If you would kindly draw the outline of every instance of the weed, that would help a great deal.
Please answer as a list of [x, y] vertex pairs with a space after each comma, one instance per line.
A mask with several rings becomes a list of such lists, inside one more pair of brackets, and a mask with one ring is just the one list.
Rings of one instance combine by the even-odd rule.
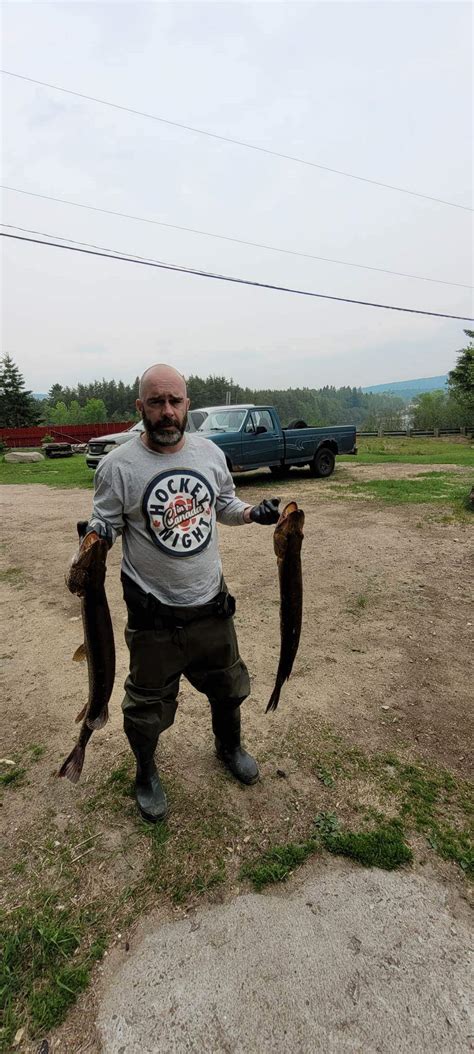
[[24, 778], [26, 774], [26, 769], [19, 767], [13, 767], [6, 772], [0, 775], [0, 785], [6, 786], [15, 784], [13, 785], [19, 786], [24, 782]]
[[318, 778], [324, 785], [329, 787], [333, 786], [335, 781], [334, 777], [328, 769], [323, 766], [318, 766], [320, 767], [316, 767], [316, 774]]
[[36, 762], [44, 755], [45, 751], [45, 746], [37, 744], [33, 744], [28, 748], [31, 756], [31, 760]]

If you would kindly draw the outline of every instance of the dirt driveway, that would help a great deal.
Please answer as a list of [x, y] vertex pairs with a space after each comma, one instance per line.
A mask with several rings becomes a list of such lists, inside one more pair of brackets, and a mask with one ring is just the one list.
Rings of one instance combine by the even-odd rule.
[[[381, 506], [362, 501], [332, 501], [323, 482], [300, 479], [274, 485], [282, 499], [296, 498], [306, 513], [304, 552], [304, 628], [295, 670], [275, 717], [265, 716], [264, 710], [272, 688], [279, 650], [278, 591], [271, 531], [259, 528], [219, 528], [225, 577], [237, 600], [237, 626], [241, 649], [251, 673], [252, 695], [245, 708], [246, 736], [256, 748], [276, 736], [282, 740], [301, 715], [322, 717], [369, 750], [400, 743], [454, 770], [466, 771], [466, 731], [472, 718], [472, 657], [474, 645], [472, 535], [469, 525], [430, 522], [424, 506]], [[3, 540], [2, 610], [4, 614], [3, 753], [14, 752], [20, 740], [46, 745], [49, 766], [38, 767], [37, 799], [57, 805], [70, 790], [50, 781], [50, 772], [69, 750], [74, 734], [74, 717], [83, 704], [86, 689], [84, 668], [70, 661], [81, 638], [80, 604], [65, 588], [64, 575], [75, 546], [75, 521], [89, 515], [91, 496], [86, 490], [58, 490], [42, 486], [3, 486], [0, 491], [3, 523], [11, 525]], [[110, 552], [107, 585], [118, 651], [118, 670], [109, 729], [92, 741], [86, 762], [87, 775], [110, 761], [110, 753], [123, 748], [119, 703], [128, 660], [123, 635], [125, 612], [119, 581], [120, 543]], [[208, 733], [200, 730], [206, 707], [184, 681], [181, 699], [199, 713], [198, 729], [183, 726], [174, 738], [178, 766], [183, 734], [199, 749], [207, 749]], [[419, 466], [358, 466], [356, 479], [405, 478], [420, 471]], [[259, 501], [259, 485], [238, 488], [245, 500]], [[356, 475], [352, 466], [341, 466], [335, 476], [339, 481]]]
[[[262, 782], [248, 794], [222, 776], [212, 752], [209, 714], [205, 702], [183, 681], [177, 720], [163, 744], [163, 767], [168, 779], [181, 788], [175, 823], [186, 824], [186, 810], [207, 808], [206, 793], [219, 794], [219, 803], [242, 822], [239, 834], [225, 827], [224, 845], [235, 865], [223, 896], [238, 892], [237, 855], [258, 829], [262, 843], [304, 830], [305, 808], [314, 810], [316, 794], [324, 805], [325, 788], [302, 765], [301, 735], [311, 736], [328, 727], [363, 751], [394, 750], [400, 757], [426, 760], [464, 779], [469, 775], [474, 647], [472, 527], [432, 516], [430, 506], [394, 505], [338, 497], [329, 483], [296, 476], [273, 487], [283, 500], [296, 499], [306, 512], [304, 551], [304, 627], [295, 669], [275, 715], [264, 715], [272, 688], [279, 654], [278, 588], [271, 530], [258, 527], [219, 528], [226, 581], [237, 599], [236, 621], [241, 650], [250, 670], [252, 693], [243, 714], [246, 743], [261, 761]], [[5, 794], [2, 815], [10, 854], [41, 840], [42, 826], [53, 832], [58, 847], [104, 779], [127, 754], [121, 724], [120, 703], [128, 659], [123, 637], [125, 614], [119, 581], [120, 543], [110, 553], [107, 586], [117, 646], [117, 675], [108, 727], [91, 739], [79, 787], [55, 779], [58, 766], [70, 750], [78, 732], [73, 720], [86, 699], [86, 670], [70, 660], [81, 639], [80, 602], [65, 589], [64, 573], [75, 547], [75, 522], [90, 514], [91, 492], [32, 486], [2, 486], [0, 497], [3, 524], [1, 589], [2, 631], [2, 756], [8, 759], [39, 747], [37, 761], [28, 768], [26, 781]], [[101, 821], [101, 850], [81, 862], [81, 896], [114, 897], [140, 873], [141, 858], [126, 848], [135, 820], [132, 805], [123, 821]], [[333, 481], [410, 477], [422, 471], [459, 471], [453, 466], [340, 466]], [[239, 481], [239, 494], [253, 503], [261, 499], [263, 477]], [[75, 1046], [66, 1025], [65, 1040], [53, 1049], [72, 1051], [100, 1049], [92, 1045]], [[440, 862], [437, 873], [455, 875], [456, 867]]]

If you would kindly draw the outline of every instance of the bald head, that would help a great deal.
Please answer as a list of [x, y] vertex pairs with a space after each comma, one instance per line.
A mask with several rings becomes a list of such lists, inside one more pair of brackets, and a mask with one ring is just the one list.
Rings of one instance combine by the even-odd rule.
[[143, 440], [149, 448], [157, 451], [178, 450], [183, 446], [189, 405], [184, 377], [174, 368], [165, 364], [155, 364], [147, 369], [140, 379], [139, 394], [136, 405], [141, 414], [145, 429]]
[[172, 387], [179, 389], [184, 398], [187, 398], [186, 382], [184, 376], [179, 373], [175, 368], [166, 364], [156, 364], [146, 369], [140, 379], [139, 388], [139, 398], [142, 402], [146, 398], [149, 388], [159, 388], [164, 389]]

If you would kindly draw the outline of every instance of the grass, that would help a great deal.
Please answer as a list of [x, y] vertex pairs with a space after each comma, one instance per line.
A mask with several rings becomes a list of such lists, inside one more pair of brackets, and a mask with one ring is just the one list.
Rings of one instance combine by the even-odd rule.
[[241, 878], [247, 878], [253, 883], [255, 890], [260, 891], [266, 884], [285, 881], [292, 873], [294, 869], [304, 863], [308, 857], [314, 853], [318, 847], [318, 842], [311, 838], [302, 843], [290, 843], [280, 846], [275, 846], [268, 850], [256, 861], [245, 864], [241, 869], [240, 874]]
[[269, 884], [284, 881], [314, 853], [323, 848], [334, 854], [346, 856], [367, 867], [375, 867], [391, 870], [413, 861], [412, 851], [405, 841], [401, 824], [395, 821], [382, 823], [377, 827], [367, 830], [356, 831], [340, 828], [335, 814], [322, 813], [315, 818], [314, 831], [306, 841], [275, 846], [264, 852], [258, 859], [244, 865], [240, 872], [241, 878], [249, 878], [257, 892]]
[[27, 780], [27, 766], [32, 763], [38, 762], [45, 752], [45, 746], [38, 744], [32, 744], [15, 753], [12, 759], [5, 760], [5, 759], [0, 760], [0, 766], [6, 770], [0, 773], [0, 787], [18, 787], [23, 785]]
[[88, 912], [75, 912], [58, 904], [57, 896], [43, 893], [35, 903], [13, 911], [0, 928], [0, 940], [2, 947], [0, 982], [4, 1005], [4, 1016], [0, 1041], [5, 1052], [12, 1049], [12, 1043], [19, 1021], [24, 1019], [18, 1012], [20, 1007], [27, 1007], [27, 1020], [30, 1033], [36, 1035], [49, 1030], [64, 1017], [68, 1009], [88, 984], [93, 964], [101, 957], [105, 948], [104, 939], [98, 938], [89, 943], [87, 936], [91, 920]]
[[340, 456], [338, 461], [366, 464], [375, 464], [395, 462], [410, 464], [426, 463], [435, 464], [448, 464], [474, 466], [474, 441], [466, 438], [455, 438], [438, 439], [427, 437], [382, 437], [380, 438], [360, 438], [357, 442], [358, 452], [356, 456]]
[[391, 870], [412, 862], [413, 854], [410, 848], [404, 840], [403, 831], [396, 822], [381, 825], [373, 830], [365, 831], [337, 831], [324, 837], [323, 842], [325, 848], [331, 853], [348, 857], [365, 866]]
[[94, 472], [86, 466], [84, 454], [76, 454], [72, 458], [60, 459], [46, 459], [40, 462], [28, 464], [15, 464], [6, 463], [3, 457], [0, 461], [0, 484], [42, 484], [59, 488], [93, 488]]
[[453, 513], [464, 518], [469, 516], [470, 509], [468, 499], [469, 484], [456, 474], [447, 472], [428, 472], [407, 480], [374, 480], [362, 482], [335, 483], [334, 488], [339, 498], [351, 495], [365, 499], [378, 500], [390, 505], [411, 504], [442, 504], [451, 506]]

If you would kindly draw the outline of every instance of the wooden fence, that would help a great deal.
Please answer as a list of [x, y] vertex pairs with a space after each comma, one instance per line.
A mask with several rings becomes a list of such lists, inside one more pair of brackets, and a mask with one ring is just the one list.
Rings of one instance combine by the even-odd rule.
[[123, 431], [131, 427], [133, 420], [123, 422], [93, 423], [87, 424], [28, 427], [15, 429], [11, 428], [0, 428], [0, 441], [7, 447], [11, 448], [40, 447], [45, 436], [50, 436], [57, 441], [66, 441], [74, 443], [87, 443], [91, 438]]

